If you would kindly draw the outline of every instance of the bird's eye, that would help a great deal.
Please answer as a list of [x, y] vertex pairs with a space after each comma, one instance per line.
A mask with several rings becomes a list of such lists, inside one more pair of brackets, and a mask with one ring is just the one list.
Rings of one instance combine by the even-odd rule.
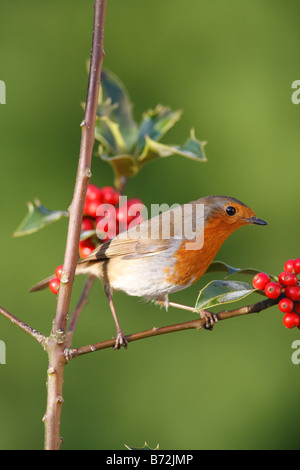
[[227, 207], [226, 208], [226, 213], [230, 216], [232, 216], [236, 214], [236, 209], [234, 207], [230, 206], [229, 206]]

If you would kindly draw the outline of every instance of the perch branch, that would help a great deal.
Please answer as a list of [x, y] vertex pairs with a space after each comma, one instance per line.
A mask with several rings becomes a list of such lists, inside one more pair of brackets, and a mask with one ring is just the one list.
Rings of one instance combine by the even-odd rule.
[[[157, 327], [144, 331], [127, 335], [126, 339], [128, 343], [142, 339], [189, 329], [201, 329], [205, 326], [206, 320], [200, 318], [195, 320], [178, 324], [157, 328]], [[258, 313], [277, 304], [280, 299], [269, 299], [269, 298], [254, 304], [229, 311], [222, 311], [217, 314], [218, 321], [254, 313]], [[112, 347], [115, 345], [115, 339], [105, 341], [77, 348], [67, 349], [64, 352], [67, 361], [76, 357], [78, 357], [88, 353]]]

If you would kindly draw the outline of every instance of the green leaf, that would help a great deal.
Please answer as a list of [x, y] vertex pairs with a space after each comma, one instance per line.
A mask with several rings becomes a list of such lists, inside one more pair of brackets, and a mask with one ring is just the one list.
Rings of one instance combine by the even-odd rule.
[[80, 233], [80, 241], [86, 240], [87, 239], [91, 237], [96, 235], [96, 230], [87, 230], [89, 231], [84, 231]]
[[144, 446], [140, 448], [136, 448], [129, 446], [125, 444], [123, 445], [129, 450], [150, 450], [152, 451], [159, 450], [159, 444], [157, 444], [156, 448], [153, 449], [148, 446], [147, 442], [145, 442]]
[[143, 114], [142, 122], [138, 128], [133, 118], [131, 101], [124, 85], [113, 73], [107, 70], [103, 70], [101, 76], [101, 84], [99, 94], [96, 120], [95, 137], [100, 144], [98, 148], [98, 155], [112, 166], [115, 174], [115, 184], [121, 189], [124, 185], [124, 180], [137, 174], [144, 164], [158, 158], [174, 155], [179, 155], [202, 162], [207, 161], [204, 150], [205, 142], [198, 141], [192, 128], [190, 136], [184, 144], [180, 146], [160, 144], [160, 140], [166, 133], [181, 118], [182, 110], [173, 111], [168, 107], [159, 105]]
[[110, 118], [113, 112], [117, 107], [118, 109], [118, 103], [112, 104], [111, 99], [112, 98], [107, 98], [105, 101], [98, 104], [97, 112], [97, 116], [101, 118], [102, 117], [108, 117]]
[[134, 150], [136, 154], [139, 154], [145, 146], [147, 136], [154, 141], [159, 141], [165, 134], [180, 118], [182, 114], [182, 110], [173, 111], [169, 108], [161, 105], [157, 105], [154, 110], [150, 109], [143, 115], [143, 119], [138, 131], [137, 142]]
[[68, 211], [51, 211], [42, 206], [39, 200], [35, 199], [33, 203], [31, 202], [27, 202], [28, 208], [28, 213], [17, 229], [12, 236], [18, 237], [30, 234], [35, 232], [39, 230], [47, 225], [56, 221], [64, 217], [69, 217]]
[[209, 283], [201, 290], [196, 301], [195, 310], [198, 310], [211, 308], [217, 305], [233, 302], [237, 301], [243, 298], [256, 291], [250, 284], [244, 282], [232, 281], [217, 280]]
[[138, 158], [139, 163], [145, 164], [154, 159], [166, 157], [174, 155], [178, 155], [189, 158], [195, 160], [205, 162], [207, 161], [204, 151], [204, 147], [207, 142], [202, 142], [196, 139], [192, 129], [190, 138], [187, 141], [183, 146], [171, 146], [160, 143], [153, 140], [149, 137], [146, 137], [146, 144], [141, 155]]
[[95, 137], [103, 146], [110, 154], [117, 155], [125, 152], [126, 148], [126, 143], [120, 131], [119, 124], [113, 121], [107, 116], [97, 117], [96, 120], [95, 133]]
[[207, 143], [206, 141], [200, 141], [195, 137], [195, 133], [194, 129], [191, 129], [190, 134], [190, 136], [183, 146], [174, 147], [178, 150], [177, 151], [178, 154], [189, 158], [206, 162], [207, 160], [204, 150], [204, 148]]
[[99, 101], [100, 103], [97, 114], [101, 116], [101, 104], [109, 101], [111, 107], [110, 119], [118, 124], [120, 132], [121, 133], [126, 144], [126, 148], [127, 152], [132, 146], [137, 136], [137, 125], [133, 118], [132, 109], [132, 105], [126, 88], [119, 78], [110, 71], [103, 69], [101, 75], [101, 83]]
[[[213, 261], [207, 270], [205, 274], [216, 272], [224, 272], [228, 274], [224, 277], [227, 278], [235, 274], [239, 274], [254, 275], [263, 271], [252, 268], [236, 268], [229, 265], [223, 262], [219, 261]], [[276, 276], [269, 274], [270, 278], [274, 280], [274, 281], [278, 281], [278, 280], [277, 276]]]
[[117, 189], [120, 189], [122, 185], [122, 178], [126, 178], [134, 176], [138, 173], [140, 167], [139, 166], [137, 160], [134, 156], [130, 155], [119, 155], [112, 157], [110, 157], [104, 154], [99, 151], [101, 159], [108, 162], [112, 167], [114, 171], [115, 177], [114, 183]]

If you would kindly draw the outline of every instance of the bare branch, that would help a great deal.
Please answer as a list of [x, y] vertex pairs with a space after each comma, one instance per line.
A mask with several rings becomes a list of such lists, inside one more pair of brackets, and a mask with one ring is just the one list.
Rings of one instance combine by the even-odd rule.
[[[195, 329], [200, 330], [206, 325], [206, 319], [199, 318], [195, 320], [178, 324], [157, 328], [157, 327], [144, 331], [128, 335], [126, 339], [128, 343], [142, 339], [189, 329]], [[229, 311], [222, 311], [217, 314], [218, 321], [254, 313], [258, 313], [272, 306], [277, 304], [280, 299], [269, 299], [269, 298], [260, 302]], [[112, 347], [115, 345], [115, 339], [105, 341], [77, 348], [67, 349], [64, 352], [67, 361], [76, 357], [84, 355], [88, 353]]]
[[47, 337], [42, 334], [34, 329], [24, 322], [20, 320], [16, 317], [3, 308], [1, 306], [0, 309], [0, 314], [9, 320], [14, 324], [34, 338], [44, 347], [45, 347], [46, 338]]

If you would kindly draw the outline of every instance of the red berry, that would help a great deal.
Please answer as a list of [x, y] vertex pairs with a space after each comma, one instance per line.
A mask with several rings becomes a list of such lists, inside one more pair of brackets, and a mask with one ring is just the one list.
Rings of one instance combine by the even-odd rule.
[[274, 299], [278, 298], [281, 293], [281, 287], [279, 283], [275, 282], [269, 282], [265, 287], [265, 293], [268, 298]]
[[128, 223], [129, 223], [137, 218], [141, 216], [141, 212], [143, 211], [144, 205], [140, 199], [136, 198], [132, 198], [127, 201], [128, 210]]
[[288, 313], [292, 312], [293, 308], [294, 308], [294, 304], [292, 300], [288, 298], [282, 298], [279, 303], [279, 307], [280, 311], [284, 313]]
[[87, 231], [94, 230], [94, 226], [93, 222], [90, 218], [86, 217], [83, 217], [82, 221], [81, 230], [82, 232]]
[[108, 236], [110, 239], [118, 233], [118, 228], [116, 218], [116, 213], [118, 210], [113, 206], [109, 204], [103, 204], [102, 208], [103, 210], [101, 211], [103, 215], [98, 216], [96, 219], [96, 224], [97, 236], [103, 240]]
[[126, 204], [123, 205], [116, 209], [116, 219], [120, 226], [124, 227], [122, 231], [126, 229], [128, 221], [128, 208]]
[[298, 259], [295, 259], [294, 266], [294, 270], [296, 274], [300, 274], [300, 258], [296, 258]]
[[63, 268], [63, 265], [59, 265], [59, 267], [58, 265], [55, 271], [56, 279], [57, 277], [60, 281], [61, 277]]
[[81, 257], [81, 258], [85, 258], [91, 254], [94, 250], [96, 248], [94, 244], [91, 240], [90, 238], [79, 242], [79, 253]]
[[296, 302], [294, 305], [294, 310], [295, 308], [296, 313], [300, 314], [300, 302]]
[[107, 186], [102, 188], [102, 192], [103, 202], [109, 204], [113, 204], [111, 205], [117, 206], [119, 203], [120, 192], [114, 188], [109, 186]]
[[86, 198], [86, 200], [91, 201], [98, 201], [99, 203], [102, 202], [102, 192], [101, 188], [97, 187], [96, 185], [90, 184], [87, 189]]
[[298, 280], [297, 276], [296, 275], [292, 273], [287, 271], [283, 271], [279, 276], [279, 281], [282, 285], [287, 286], [294, 286], [297, 284]]
[[294, 266], [295, 260], [293, 259], [291, 259], [287, 261], [286, 262], [284, 265], [284, 270], [291, 273], [294, 272]]
[[286, 313], [283, 318], [283, 323], [286, 327], [290, 329], [296, 327], [298, 327], [300, 322], [300, 318], [296, 313], [290, 312], [292, 313]]
[[285, 290], [285, 294], [286, 296], [294, 301], [300, 301], [300, 285], [296, 285], [298, 286], [287, 286]]
[[84, 213], [85, 215], [89, 215], [91, 217], [96, 217], [96, 211], [98, 206], [102, 203], [103, 199], [103, 197], [102, 190], [98, 187], [94, 185], [89, 185], [87, 189], [87, 191], [84, 208]]
[[85, 201], [84, 210], [84, 214], [89, 216], [93, 218], [95, 218], [97, 214], [97, 209], [102, 202], [97, 200], [93, 200], [91, 201], [87, 200]]
[[137, 198], [132, 198], [127, 201], [127, 203], [120, 206], [117, 210], [117, 215], [116, 213], [117, 220], [119, 224], [119, 231], [121, 232], [126, 230], [143, 222], [145, 220], [141, 214], [144, 208], [144, 206], [141, 200]]
[[53, 278], [49, 283], [49, 287], [51, 291], [52, 292], [56, 295], [57, 295], [59, 290], [60, 280], [57, 278]]
[[259, 273], [255, 275], [252, 282], [254, 288], [261, 290], [265, 290], [264, 289], [269, 282], [271, 282], [271, 279], [269, 275], [265, 273]]
[[113, 238], [114, 237], [118, 234], [118, 230], [111, 230], [108, 228], [105, 232], [102, 237], [102, 243], [103, 243]]

